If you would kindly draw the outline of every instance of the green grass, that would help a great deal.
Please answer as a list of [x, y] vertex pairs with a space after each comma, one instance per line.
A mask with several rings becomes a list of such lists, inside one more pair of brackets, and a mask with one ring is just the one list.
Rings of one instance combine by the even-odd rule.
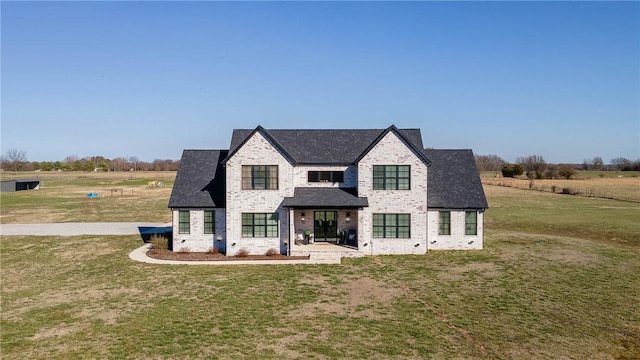
[[[0, 193], [0, 223], [99, 222], [127, 222], [131, 221], [152, 222], [170, 222], [171, 216], [167, 205], [176, 172], [148, 172], [90, 173], [80, 172], [54, 173], [35, 173], [18, 175], [18, 178], [33, 178], [39, 176], [42, 182], [41, 190]], [[163, 182], [163, 188], [147, 188], [148, 181], [159, 180]], [[89, 199], [86, 195], [90, 192], [97, 192], [99, 197], [95, 199]], [[4, 180], [8, 175], [2, 175]]]
[[486, 187], [490, 208], [485, 214], [485, 249], [481, 251], [433, 251], [423, 256], [379, 256], [343, 260], [343, 265], [186, 266], [150, 265], [128, 260], [128, 253], [142, 244], [136, 236], [90, 237], [1, 237], [0, 242], [1, 285], [0, 350], [3, 359], [139, 358], [144, 359], [200, 358], [253, 359], [311, 358], [320, 359], [348, 358], [525, 359], [587, 358], [602, 359], [638, 359], [640, 355], [640, 229], [634, 220], [639, 218], [637, 203], [549, 194], [499, 187]]
[[485, 226], [490, 229], [508, 231], [584, 237], [591, 239], [630, 245], [640, 248], [640, 204], [632, 202], [618, 201], [606, 199], [590, 198], [492, 186], [485, 186], [485, 191], [488, 196], [490, 208], [485, 219]]

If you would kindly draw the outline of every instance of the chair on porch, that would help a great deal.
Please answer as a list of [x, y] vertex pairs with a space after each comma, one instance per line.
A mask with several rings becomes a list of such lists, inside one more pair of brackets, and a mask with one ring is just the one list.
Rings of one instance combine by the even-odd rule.
[[303, 245], [304, 243], [304, 235], [302, 229], [298, 229], [297, 233], [295, 235], [295, 244], [298, 245]]
[[357, 247], [357, 230], [355, 229], [349, 229], [348, 234], [347, 240], [346, 244], [348, 245]]

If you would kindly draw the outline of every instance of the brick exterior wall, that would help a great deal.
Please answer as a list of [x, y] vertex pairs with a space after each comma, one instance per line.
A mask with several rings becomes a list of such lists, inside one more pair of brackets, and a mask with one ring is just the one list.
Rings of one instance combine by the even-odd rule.
[[[354, 188], [358, 186], [357, 166], [298, 166], [294, 168], [294, 187], [333, 187]], [[308, 182], [308, 171], [344, 171], [344, 183], [319, 182]]]
[[474, 249], [479, 250], [483, 248], [483, 221], [484, 213], [479, 211], [477, 217], [477, 235], [465, 235], [465, 210], [450, 210], [451, 214], [451, 235], [439, 235], [439, 211], [431, 210], [428, 213], [428, 227], [429, 239], [428, 248], [431, 250], [469, 250]]
[[[269, 141], [257, 131], [226, 163], [226, 202], [227, 256], [234, 256], [240, 249], [244, 248], [248, 250], [250, 254], [265, 254], [269, 249], [274, 248], [282, 252], [285, 247], [284, 243], [288, 243], [289, 227], [288, 210], [280, 207], [283, 198], [293, 196], [294, 189], [293, 182], [293, 167], [276, 149]], [[269, 238], [242, 238], [242, 213], [275, 213], [279, 213], [279, 237]], [[278, 165], [278, 190], [242, 190], [242, 165]]]
[[[239, 250], [244, 248], [251, 254], [264, 254], [270, 249], [277, 249], [283, 254], [302, 246], [295, 246], [295, 233], [306, 230], [314, 231], [314, 211], [338, 211], [338, 230], [357, 229], [359, 255], [399, 254], [423, 254], [432, 249], [483, 249], [483, 213], [479, 211], [477, 218], [477, 235], [465, 235], [465, 210], [451, 210], [451, 235], [438, 235], [439, 210], [427, 210], [427, 166], [398, 137], [394, 132], [390, 132], [355, 165], [347, 166], [303, 166], [293, 167], [260, 132], [255, 132], [226, 164], [226, 209], [215, 209], [215, 234], [204, 234], [204, 209], [190, 209], [190, 234], [179, 234], [178, 209], [173, 209], [173, 251], [179, 251], [183, 248], [188, 248], [192, 251], [207, 251], [213, 247], [230, 256], [236, 255]], [[362, 209], [285, 209], [280, 206], [284, 198], [293, 196], [295, 187], [358, 187], [358, 196], [368, 198], [369, 206]], [[373, 190], [373, 165], [409, 165], [411, 169], [410, 190]], [[411, 214], [411, 239], [373, 238], [373, 216], [377, 214]], [[279, 213], [278, 237], [268, 238], [242, 238], [242, 213]], [[278, 190], [242, 190], [242, 165], [278, 165]], [[308, 171], [344, 171], [344, 183], [308, 182]], [[346, 221], [346, 213], [350, 213], [350, 222]], [[306, 220], [302, 222], [301, 215], [304, 211]]]
[[[381, 141], [362, 158], [358, 165], [358, 180], [359, 196], [368, 198], [369, 206], [360, 211], [358, 218], [359, 226], [358, 240], [360, 250], [366, 254], [372, 255], [385, 254], [423, 254], [427, 252], [427, 167], [393, 132], [389, 132]], [[373, 213], [396, 213], [411, 214], [411, 239], [391, 239], [373, 238]], [[411, 165], [411, 180], [410, 190], [373, 190], [373, 165]]]
[[[221, 252], [225, 252], [225, 247], [226, 229], [225, 209], [181, 209], [190, 213], [190, 230], [189, 234], [179, 234], [179, 213], [180, 209], [172, 209], [173, 223], [173, 240], [172, 245], [173, 251], [179, 251], [182, 249], [188, 249], [193, 252], [205, 252], [214, 247]], [[215, 210], [215, 215], [214, 220], [215, 234], [204, 234], [204, 210]], [[216, 240], [220, 237], [221, 241]]]

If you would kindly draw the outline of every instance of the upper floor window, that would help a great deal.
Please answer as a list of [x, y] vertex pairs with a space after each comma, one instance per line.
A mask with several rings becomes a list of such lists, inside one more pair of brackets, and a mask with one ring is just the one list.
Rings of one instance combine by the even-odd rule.
[[308, 182], [334, 182], [332, 183], [340, 182], [344, 182], [344, 171], [308, 171]]
[[190, 232], [190, 211], [179, 210], [179, 233], [182, 234], [189, 234]]
[[465, 235], [477, 235], [477, 212], [475, 211], [466, 211], [465, 214]]
[[242, 190], [278, 190], [278, 165], [242, 165]]
[[204, 213], [204, 234], [214, 234], [215, 232], [215, 211], [209, 210], [205, 210]]
[[373, 214], [373, 238], [410, 238], [410, 214]]
[[451, 233], [451, 221], [450, 223], [451, 217], [450, 219], [451, 212], [449, 211], [440, 211], [439, 214], [439, 235], [450, 235]]
[[410, 190], [410, 165], [373, 165], [373, 190]]
[[242, 237], [278, 237], [278, 213], [242, 213]]

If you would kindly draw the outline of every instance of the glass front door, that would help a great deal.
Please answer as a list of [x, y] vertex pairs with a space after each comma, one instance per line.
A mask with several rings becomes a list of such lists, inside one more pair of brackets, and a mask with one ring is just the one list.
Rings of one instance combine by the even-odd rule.
[[327, 241], [336, 242], [338, 238], [337, 229], [337, 211], [315, 211], [314, 216], [314, 241]]

